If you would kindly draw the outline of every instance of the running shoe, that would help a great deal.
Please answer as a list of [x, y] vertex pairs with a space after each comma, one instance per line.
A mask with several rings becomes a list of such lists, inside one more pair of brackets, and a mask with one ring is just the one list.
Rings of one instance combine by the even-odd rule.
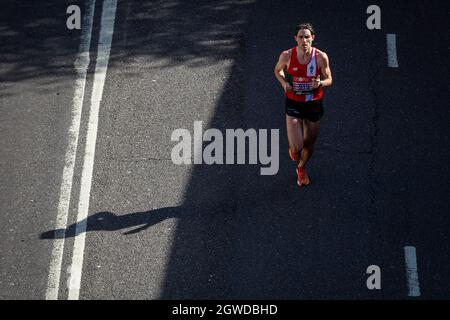
[[305, 186], [310, 184], [310, 180], [307, 173], [306, 174], [306, 169], [302, 167], [297, 167], [297, 177], [298, 175], [297, 182], [298, 186], [301, 187], [302, 185], [306, 185]]

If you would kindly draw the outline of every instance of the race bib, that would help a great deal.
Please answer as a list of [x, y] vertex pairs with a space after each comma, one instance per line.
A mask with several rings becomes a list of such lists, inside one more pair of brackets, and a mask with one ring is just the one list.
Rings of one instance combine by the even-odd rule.
[[313, 90], [311, 89], [312, 83], [310, 78], [298, 77], [293, 77], [292, 85], [294, 93], [297, 95], [303, 95], [310, 94]]

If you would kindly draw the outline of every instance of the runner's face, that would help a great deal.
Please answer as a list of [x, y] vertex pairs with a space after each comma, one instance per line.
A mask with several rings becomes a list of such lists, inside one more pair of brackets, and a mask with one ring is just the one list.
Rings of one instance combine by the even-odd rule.
[[295, 39], [299, 47], [305, 51], [309, 51], [311, 47], [312, 43], [312, 42], [314, 39], [314, 35], [311, 34], [310, 30], [306, 29], [303, 29], [299, 30]]

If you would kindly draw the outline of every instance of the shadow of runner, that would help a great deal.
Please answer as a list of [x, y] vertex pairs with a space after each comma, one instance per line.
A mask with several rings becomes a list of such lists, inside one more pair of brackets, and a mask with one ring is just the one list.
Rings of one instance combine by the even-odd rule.
[[[180, 207], [169, 207], [145, 212], [140, 212], [123, 215], [117, 215], [111, 212], [99, 212], [89, 216], [85, 221], [79, 222], [87, 224], [86, 232], [99, 231], [115, 231], [133, 227], [137, 227], [137, 228], [124, 232], [124, 235], [134, 234], [143, 231], [156, 224], [168, 218], [177, 218], [182, 210]], [[48, 231], [41, 234], [40, 239], [49, 239], [68, 238], [77, 236], [76, 229], [76, 224], [72, 224], [66, 229], [60, 229]]]

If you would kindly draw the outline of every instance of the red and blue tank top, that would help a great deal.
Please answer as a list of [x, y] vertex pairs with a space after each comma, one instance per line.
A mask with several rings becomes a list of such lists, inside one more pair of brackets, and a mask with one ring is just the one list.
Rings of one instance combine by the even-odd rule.
[[313, 79], [321, 75], [321, 73], [317, 63], [317, 49], [313, 47], [312, 49], [311, 58], [308, 64], [300, 64], [300, 63], [297, 57], [297, 46], [291, 49], [291, 55], [288, 69], [285, 72], [286, 80], [291, 84], [293, 91], [286, 92], [286, 97], [292, 100], [303, 102], [317, 100], [321, 99], [323, 96], [323, 88], [320, 87], [311, 91], [311, 84]]

